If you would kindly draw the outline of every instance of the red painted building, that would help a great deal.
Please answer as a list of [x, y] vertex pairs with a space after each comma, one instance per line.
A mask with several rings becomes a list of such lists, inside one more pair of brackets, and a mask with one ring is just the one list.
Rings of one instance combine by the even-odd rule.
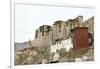
[[75, 50], [83, 48], [89, 47], [89, 38], [88, 31], [88, 27], [76, 27], [73, 33], [73, 49]]

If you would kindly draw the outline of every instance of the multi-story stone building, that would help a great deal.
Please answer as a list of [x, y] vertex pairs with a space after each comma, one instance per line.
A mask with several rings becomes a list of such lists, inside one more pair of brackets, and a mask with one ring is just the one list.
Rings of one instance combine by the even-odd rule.
[[[41, 26], [36, 30], [35, 35], [35, 45], [38, 46], [47, 46], [51, 44], [52, 38], [52, 26], [47, 25], [43, 25]], [[33, 43], [33, 45], [34, 45], [34, 44]]]
[[74, 27], [81, 27], [83, 23], [83, 16], [79, 16], [74, 19], [70, 19], [66, 21], [67, 26], [69, 27], [71, 31], [74, 29], [76, 28]]
[[40, 39], [46, 36], [49, 36], [51, 31], [52, 31], [52, 27], [48, 25], [43, 25], [39, 27], [36, 31], [35, 39]]
[[61, 21], [61, 20], [54, 22], [53, 27], [53, 42], [55, 45], [56, 41], [58, 43], [59, 41], [59, 44], [62, 40], [66, 39], [71, 36], [71, 32], [76, 28], [74, 27], [81, 27], [83, 22], [83, 16], [79, 16], [74, 19], [70, 19], [66, 21]]
[[[73, 19], [70, 19], [66, 21], [59, 20], [54, 22], [55, 23], [51, 26], [47, 25], [43, 25], [39, 27], [36, 31], [35, 38], [35, 43], [34, 41], [35, 44], [33, 45], [40, 46], [49, 46], [57, 44], [60, 44], [62, 41], [67, 39], [72, 36], [72, 32], [74, 31], [75, 27], [84, 27], [83, 16], [79, 16]], [[87, 24], [87, 25], [84, 26], [88, 26], [88, 24], [91, 29], [92, 26], [90, 26], [92, 24], [88, 23]], [[91, 20], [90, 18], [88, 21], [84, 21], [86, 22], [90, 22]], [[93, 19], [92, 22], [93, 24]]]
[[38, 28], [35, 33], [35, 44], [33, 45], [39, 46], [39, 44], [42, 45], [49, 45], [59, 43], [61, 43], [61, 41], [66, 39], [70, 37], [71, 36], [71, 32], [73, 31], [75, 27], [81, 27], [83, 22], [83, 16], [79, 16], [73, 19], [70, 19], [66, 21], [59, 20], [54, 22], [55, 23], [51, 26], [47, 25], [43, 25]]
[[57, 44], [59, 42], [60, 43], [62, 39], [66, 37], [66, 25], [65, 21], [59, 21], [61, 20], [57, 21], [53, 24], [53, 43], [54, 45], [57, 41]]

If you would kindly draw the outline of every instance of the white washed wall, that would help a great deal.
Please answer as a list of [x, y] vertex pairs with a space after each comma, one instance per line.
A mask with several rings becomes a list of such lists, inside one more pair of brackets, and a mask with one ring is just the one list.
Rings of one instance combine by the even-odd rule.
[[73, 49], [72, 39], [70, 38], [65, 40], [64, 40], [59, 44], [51, 45], [51, 52], [56, 53], [56, 50], [60, 50], [62, 48], [66, 48], [67, 53], [72, 47]]

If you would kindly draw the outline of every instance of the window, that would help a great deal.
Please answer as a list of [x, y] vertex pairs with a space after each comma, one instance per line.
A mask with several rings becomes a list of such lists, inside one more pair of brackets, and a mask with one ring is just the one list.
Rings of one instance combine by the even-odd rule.
[[58, 28], [59, 26], [59, 32], [61, 32], [61, 24], [60, 22]]

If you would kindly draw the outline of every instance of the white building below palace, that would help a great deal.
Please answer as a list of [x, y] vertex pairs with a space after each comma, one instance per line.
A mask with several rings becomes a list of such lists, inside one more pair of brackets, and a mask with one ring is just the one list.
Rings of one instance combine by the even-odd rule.
[[74, 48], [73, 47], [72, 40], [73, 39], [69, 38], [65, 40], [60, 41], [62, 42], [60, 43], [57, 44], [57, 43], [53, 45], [51, 45], [51, 51], [52, 53], [56, 53], [56, 51], [62, 49], [60, 48], [65, 48], [67, 53], [70, 49]]

